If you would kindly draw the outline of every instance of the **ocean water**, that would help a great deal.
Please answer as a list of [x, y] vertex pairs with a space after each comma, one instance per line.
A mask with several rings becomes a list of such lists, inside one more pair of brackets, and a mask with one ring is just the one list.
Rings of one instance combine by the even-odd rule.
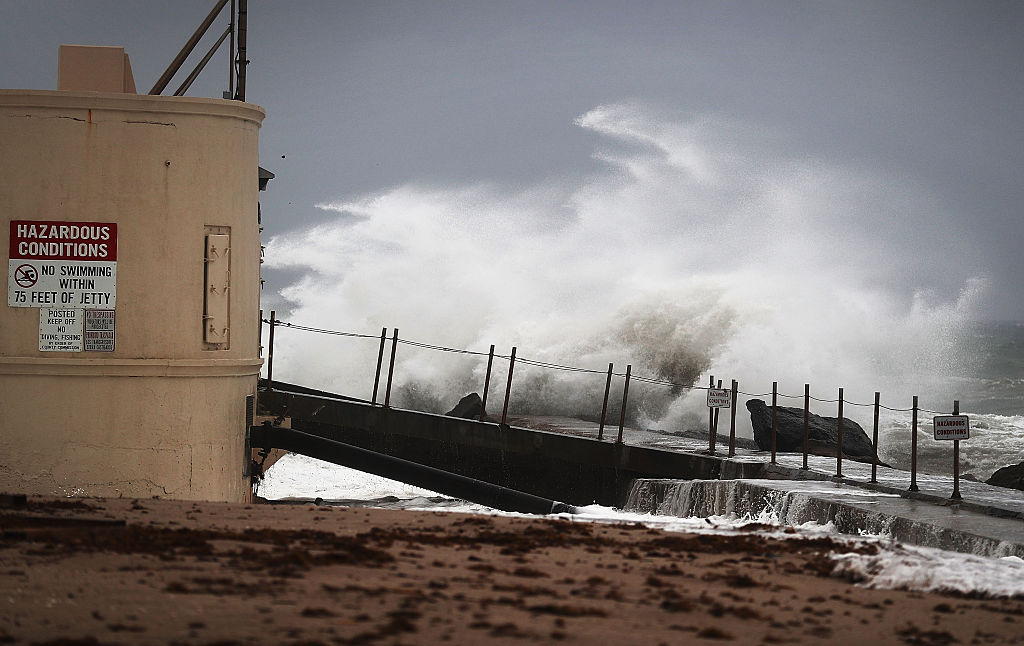
[[[835, 416], [838, 388], [844, 388], [845, 414], [870, 432], [873, 416], [868, 405], [881, 392], [881, 453], [898, 466], [908, 464], [912, 396], [920, 396], [922, 440], [934, 413], [951, 411], [953, 399], [973, 418], [975, 433], [962, 447], [966, 472], [984, 479], [1000, 466], [1024, 460], [1024, 328], [1021, 323], [980, 323], [1002, 296], [991, 291], [986, 250], [970, 246], [965, 224], [972, 219], [912, 178], [798, 153], [784, 135], [711, 115], [676, 112], [636, 101], [593, 106], [570, 123], [594, 148], [579, 172], [533, 184], [429, 182], [415, 178], [373, 193], [340, 196], [317, 203], [322, 222], [268, 239], [264, 267], [286, 285], [275, 293], [264, 292], [264, 309], [306, 329], [277, 327], [274, 376], [282, 380], [369, 400], [373, 391], [380, 330], [400, 328], [390, 403], [403, 408], [445, 413], [466, 393], [483, 391], [488, 349], [494, 343], [497, 352], [490, 383], [490, 412], [501, 411], [511, 347], [518, 348], [509, 412], [597, 419], [601, 413], [607, 365], [615, 365], [608, 415], [618, 420], [626, 366], [633, 372], [625, 418], [632, 428], [671, 431], [707, 428], [704, 387], [712, 376], [766, 399], [776, 381], [783, 406], [801, 406], [804, 384], [810, 384], [813, 413]], [[948, 446], [922, 442], [922, 469], [946, 471]], [[937, 250], [956, 247], [958, 262], [951, 266]], [[749, 420], [740, 415], [738, 433], [750, 438]]]
[[[921, 400], [918, 426], [920, 482], [952, 473], [952, 444], [932, 439], [930, 410], [941, 399], [935, 393], [949, 394], [950, 410], [953, 398], [959, 398], [961, 412], [971, 417], [971, 439], [961, 442], [962, 471], [984, 479], [999, 467], [1024, 461], [1024, 330], [1024, 323], [986, 323], [969, 326], [960, 342], [971, 359], [972, 371], [953, 378], [933, 379], [928, 383], [932, 401]], [[897, 543], [885, 537], [850, 537], [837, 534], [833, 526], [808, 523], [797, 526], [795, 534], [786, 532], [777, 514], [767, 509], [757, 514], [698, 517], [679, 517], [636, 513], [599, 506], [587, 506], [576, 519], [587, 522], [637, 522], [671, 531], [700, 532], [729, 532], [753, 522], [775, 528], [761, 531], [776, 538], [828, 535], [841, 541], [871, 541], [880, 547], [877, 555], [865, 556], [852, 552], [834, 555], [837, 571], [849, 574], [871, 587], [971, 593], [979, 592], [1000, 596], [1024, 594], [1024, 561], [1016, 557], [990, 558]], [[322, 498], [332, 504], [508, 515], [480, 505], [459, 501], [399, 482], [296, 455], [287, 455], [269, 469], [258, 493], [271, 500]], [[910, 412], [883, 410], [880, 416], [880, 455], [898, 468], [909, 468]], [[625, 438], [628, 443], [685, 448], [694, 443], [672, 435], [672, 429], [627, 429]], [[870, 434], [873, 409], [847, 404], [843, 413], [861, 424]], [[834, 415], [827, 404], [816, 402], [816, 413]], [[848, 464], [845, 470], [866, 477], [859, 465]], [[560, 421], [577, 432], [587, 424], [575, 426], [564, 419]], [[783, 402], [779, 405], [801, 406], [803, 401]], [[886, 477], [899, 477], [896, 471], [884, 470]], [[694, 393], [680, 393], [679, 398], [694, 397]], [[739, 435], [750, 435], [748, 426]], [[719, 432], [728, 430], [720, 421]], [[910, 407], [896, 403], [891, 408]]]
[[[632, 375], [626, 407], [627, 441], [668, 442], [674, 432], [707, 429], [706, 386], [711, 378], [738, 381], [741, 398], [767, 399], [776, 381], [782, 406], [802, 406], [804, 384], [810, 384], [813, 413], [836, 416], [838, 388], [844, 388], [845, 414], [871, 433], [873, 392], [881, 392], [880, 454], [897, 468], [910, 466], [911, 399], [918, 395], [920, 472], [941, 475], [952, 471], [952, 443], [931, 440], [931, 417], [951, 411], [954, 399], [972, 420], [972, 438], [961, 443], [963, 472], [984, 480], [999, 467], [1024, 461], [1024, 322], [977, 323], [1001, 296], [990, 292], [986, 250], [970, 245], [969, 217], [914, 178], [797, 153], [784, 134], [706, 114], [684, 114], [635, 101], [594, 106], [572, 122], [603, 166], [525, 186], [501, 181], [467, 185], [415, 179], [376, 192], [321, 201], [322, 222], [268, 239], [264, 267], [287, 283], [278, 293], [265, 293], [264, 310], [306, 329], [277, 327], [273, 376], [285, 381], [369, 400], [373, 391], [381, 328], [400, 329], [390, 401], [394, 406], [443, 414], [469, 392], [483, 393], [489, 346], [496, 345], [488, 409], [501, 411], [511, 347], [517, 350], [509, 413], [596, 420], [601, 414], [607, 366], [615, 363], [607, 417], [619, 420], [626, 366]], [[393, 506], [461, 507], [431, 494], [301, 462], [291, 455], [272, 467], [263, 488], [267, 497], [317, 497]], [[737, 435], [752, 437], [749, 419], [740, 408]], [[956, 248], [958, 263], [950, 266], [941, 250]], [[645, 523], [690, 523], [687, 519], [645, 519]], [[850, 560], [850, 567], [883, 568]]]
[[[839, 551], [833, 555], [837, 572], [851, 575], [866, 586], [878, 588], [989, 594], [995, 596], [1012, 596], [1024, 594], [1024, 560], [1017, 557], [990, 558], [898, 543], [883, 537], [841, 535], [829, 524], [804, 523], [793, 528], [784, 526], [772, 509], [742, 516], [733, 514], [704, 517], [681, 517], [630, 512], [591, 504], [580, 509], [580, 514], [569, 517], [575, 522], [638, 523], [668, 531], [696, 533], [729, 533], [756, 522], [761, 534], [782, 540], [827, 535], [842, 544], [854, 545], [859, 542], [871, 542], [879, 548], [877, 555], [868, 555]], [[440, 511], [524, 517], [529, 515], [497, 511], [483, 506], [452, 499], [402, 483], [295, 454], [288, 454], [268, 469], [259, 494], [271, 500], [309, 500], [319, 497], [331, 504], [367, 506], [376, 508]]]
[[[931, 387], [933, 395], [920, 405], [945, 414], [952, 413], [952, 399], [959, 399], [961, 413], [970, 416], [971, 438], [960, 442], [961, 472], [985, 480], [998, 468], [1024, 462], [1024, 322], [984, 322], [965, 327], [959, 346], [964, 357], [962, 373], [947, 376], [941, 384], [933, 382]], [[882, 457], [898, 468], [910, 469], [911, 418], [904, 412], [886, 412], [880, 423], [880, 450]], [[919, 413], [918, 459], [921, 472], [939, 475], [952, 475], [952, 442], [933, 440], [932, 413]], [[862, 409], [858, 420], [870, 435], [871, 429], [871, 409]]]
[[[960, 443], [961, 475], [984, 481], [1001, 467], [1024, 462], [1024, 322], [962, 322], [940, 342], [942, 354], [953, 358], [943, 364], [914, 353], [919, 362], [899, 358], [897, 374], [892, 374], [880, 363], [885, 353], [843, 372], [854, 384], [844, 390], [844, 416], [858, 423], [870, 437], [873, 429], [873, 392], [861, 384], [872, 384], [880, 390], [879, 455], [897, 469], [910, 470], [913, 396], [918, 395], [918, 468], [920, 474], [953, 475], [952, 442], [933, 439], [933, 415], [951, 413], [956, 399], [961, 413], [970, 417], [971, 438]], [[725, 348], [705, 371], [693, 380], [694, 388], [680, 388], [643, 380], [643, 372], [634, 370], [630, 389], [626, 419], [629, 429], [626, 442], [649, 443], [682, 431], [707, 434], [706, 384], [710, 374], [741, 374], [737, 415], [737, 436], [752, 439], [750, 420], [742, 403], [755, 397], [771, 403], [771, 382], [753, 381], [759, 367], [743, 375], [745, 367], [731, 365]], [[465, 393], [482, 391], [486, 355], [454, 353], [421, 347], [414, 343], [399, 345], [393, 405], [440, 414], [451, 408]], [[589, 362], [590, 372], [569, 371], [523, 362], [521, 353], [514, 374], [510, 413], [537, 417], [553, 415], [596, 422], [600, 416], [606, 376]], [[362, 375], [362, 379], [346, 381], [340, 393], [370, 398], [378, 342], [377, 338], [324, 338], [317, 333], [279, 328], [278, 337], [290, 335], [292, 341], [330, 356], [354, 356], [343, 351], [359, 345], [373, 353], [346, 364], [345, 376]], [[811, 384], [811, 412], [834, 418], [838, 413], [837, 391]], [[500, 410], [506, 382], [507, 361], [497, 357], [491, 379], [488, 411]], [[778, 382], [779, 406], [803, 407], [803, 382], [792, 378]], [[616, 426], [621, 412], [623, 376], [617, 372], [610, 393], [606, 420]], [[333, 382], [313, 368], [308, 372], [284, 377], [303, 385], [330, 388]], [[588, 367], [588, 357], [557, 356], [569, 367]], [[728, 433], [728, 415], [720, 417], [719, 434]], [[789, 374], [796, 372], [793, 367], [781, 364]], [[383, 381], [377, 401], [383, 400]]]

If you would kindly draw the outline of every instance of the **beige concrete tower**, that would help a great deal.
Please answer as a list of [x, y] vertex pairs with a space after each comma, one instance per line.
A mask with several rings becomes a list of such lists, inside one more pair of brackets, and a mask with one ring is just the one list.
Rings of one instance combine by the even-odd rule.
[[255, 105], [229, 100], [150, 96], [113, 92], [0, 90], [0, 248], [8, 252], [8, 303], [0, 307], [0, 491], [13, 492], [243, 501], [249, 496], [245, 431], [261, 363], [258, 346], [259, 322], [258, 132], [265, 113]]

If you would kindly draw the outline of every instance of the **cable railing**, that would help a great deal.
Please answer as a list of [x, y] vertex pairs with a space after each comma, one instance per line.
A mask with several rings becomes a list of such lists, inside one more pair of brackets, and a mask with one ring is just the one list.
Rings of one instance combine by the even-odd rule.
[[[624, 379], [616, 441], [622, 444], [630, 382], [667, 387], [679, 392], [704, 390], [708, 393], [708, 454], [717, 455], [719, 411], [728, 407], [730, 420], [728, 458], [736, 456], [736, 407], [739, 396], [762, 399], [771, 398], [771, 435], [770, 464], [777, 464], [777, 412], [779, 399], [803, 400], [803, 456], [802, 469], [808, 470], [810, 403], [837, 405], [836, 478], [842, 479], [844, 406], [873, 409], [872, 451], [870, 483], [877, 483], [879, 412], [911, 413], [911, 475], [909, 491], [919, 491], [917, 480], [917, 435], [919, 416], [924, 413], [942, 417], [948, 413], [919, 407], [917, 395], [908, 409], [880, 404], [880, 392], [875, 392], [872, 404], [845, 399], [843, 388], [839, 388], [837, 398], [821, 398], [810, 395], [810, 384], [805, 384], [802, 396], [778, 392], [778, 382], [773, 382], [771, 392], [758, 393], [739, 390], [737, 380], [732, 380], [730, 388], [722, 389], [722, 380], [711, 376], [707, 386], [678, 382], [655, 376], [633, 373], [631, 364], [627, 364], [625, 372], [615, 372], [613, 363], [609, 363], [606, 370], [567, 365], [517, 356], [517, 347], [513, 346], [509, 355], [497, 353], [493, 344], [487, 352], [445, 346], [400, 338], [398, 329], [394, 328], [389, 340], [386, 327], [377, 335], [326, 329], [278, 320], [274, 310], [267, 320], [260, 311], [260, 347], [262, 352], [262, 324], [269, 324], [269, 340], [266, 383], [273, 388], [274, 337], [277, 327], [318, 334], [350, 338], [379, 340], [378, 355], [370, 404], [377, 407], [387, 341], [391, 342], [382, 406], [389, 409], [398, 346], [403, 345], [429, 351], [488, 358], [480, 409], [486, 412], [494, 360], [508, 361], [508, 368], [500, 426], [507, 427], [514, 372], [516, 365], [576, 374], [604, 375], [606, 379], [597, 440], [603, 441], [609, 410], [609, 401], [613, 377]], [[954, 439], [954, 479], [953, 500], [960, 500], [959, 481], [959, 439]], [[959, 401], [953, 401], [953, 416], [959, 416]]]

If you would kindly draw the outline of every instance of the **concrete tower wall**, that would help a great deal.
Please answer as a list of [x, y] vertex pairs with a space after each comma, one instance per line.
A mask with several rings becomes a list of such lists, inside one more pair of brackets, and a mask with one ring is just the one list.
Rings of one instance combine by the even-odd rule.
[[8, 304], [0, 307], [0, 491], [241, 501], [249, 496], [244, 443], [247, 397], [254, 395], [259, 368], [258, 329], [260, 243], [257, 218], [258, 131], [265, 113], [254, 105], [224, 100], [87, 92], [0, 90], [0, 247], [13, 259], [29, 247], [10, 243], [16, 222], [116, 223], [116, 305], [77, 304], [83, 300], [76, 292], [73, 307], [105, 307], [114, 311], [113, 349], [45, 350], [40, 306], [24, 306], [20, 285], [31, 283], [32, 267], [14, 276], [21, 260], [9, 260]]

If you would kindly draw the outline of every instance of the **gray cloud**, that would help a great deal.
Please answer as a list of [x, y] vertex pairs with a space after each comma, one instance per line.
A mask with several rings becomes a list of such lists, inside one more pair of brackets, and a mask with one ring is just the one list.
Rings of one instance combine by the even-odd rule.
[[[976, 305], [981, 316], [1024, 319], [1024, 257], [1021, 253], [1024, 151], [1019, 105], [1024, 104], [1024, 7], [1005, 2], [793, 2], [781, 3], [705, 2], [311, 3], [250, 3], [250, 99], [269, 111], [261, 137], [262, 163], [279, 175], [264, 198], [267, 233], [273, 235], [331, 221], [336, 216], [315, 204], [343, 202], [413, 184], [456, 190], [488, 184], [506, 196], [547, 185], [570, 186], [609, 171], [608, 133], [576, 126], [573, 120], [601, 106], [639, 104], [650, 114], [697, 115], [743, 126], [726, 134], [760, 148], [755, 158], [766, 165], [782, 164], [792, 180], [802, 167], [820, 187], [803, 186], [801, 196], [821, 204], [856, 193], [857, 221], [836, 213], [807, 224], [875, 250], [859, 275], [909, 295], [923, 285], [946, 300], [954, 300], [965, 275], [988, 275], [987, 295]], [[147, 89], [213, 3], [207, 0], [155, 2], [0, 0], [5, 19], [0, 27], [0, 87], [55, 87], [57, 46], [65, 42], [127, 46], [140, 88]], [[226, 87], [227, 60], [206, 72], [192, 94], [218, 97]], [[272, 289], [283, 287], [295, 273], [268, 274]], [[575, 212], [552, 210], [547, 217], [574, 217]]]

